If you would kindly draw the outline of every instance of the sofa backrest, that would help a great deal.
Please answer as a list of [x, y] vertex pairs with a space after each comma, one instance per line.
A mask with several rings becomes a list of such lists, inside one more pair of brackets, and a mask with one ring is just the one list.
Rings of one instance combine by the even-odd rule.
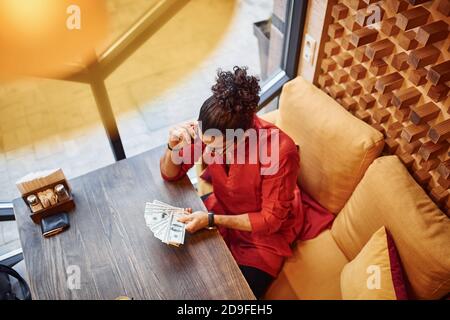
[[279, 111], [276, 121], [276, 125], [290, 136], [300, 147], [301, 158], [299, 180], [300, 186], [324, 207], [334, 213], [338, 213], [342, 208], [359, 182], [367, 168], [380, 153], [384, 144], [383, 135], [369, 125], [356, 118], [325, 93], [301, 77], [298, 77], [284, 85], [280, 98]]
[[347, 203], [335, 219], [331, 232], [338, 246], [349, 260], [353, 260], [370, 238], [380, 227], [385, 226], [392, 235], [410, 286], [410, 292], [414, 298], [425, 299], [436, 299], [440, 298], [450, 291], [450, 219], [440, 210], [415, 181], [396, 155], [377, 158], [368, 169]]

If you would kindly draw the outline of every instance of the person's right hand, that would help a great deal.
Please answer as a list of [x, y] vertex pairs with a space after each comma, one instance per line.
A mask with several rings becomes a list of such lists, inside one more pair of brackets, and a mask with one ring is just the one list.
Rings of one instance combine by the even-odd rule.
[[177, 149], [181, 148], [185, 145], [191, 143], [191, 140], [196, 138], [197, 122], [191, 121], [172, 127], [169, 131], [169, 138], [168, 145], [173, 149]]

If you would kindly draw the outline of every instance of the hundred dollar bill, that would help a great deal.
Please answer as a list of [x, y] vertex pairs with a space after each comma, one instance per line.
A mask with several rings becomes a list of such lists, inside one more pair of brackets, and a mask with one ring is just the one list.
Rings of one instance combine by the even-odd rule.
[[184, 243], [185, 233], [185, 224], [181, 222], [177, 221], [177, 219], [181, 216], [178, 214], [172, 214], [169, 220], [168, 227], [165, 238], [163, 242], [174, 245], [179, 245]]
[[185, 232], [185, 227], [184, 223], [178, 222], [177, 219], [186, 213], [184, 208], [175, 207], [163, 202], [156, 200], [152, 202], [146, 202], [144, 216], [147, 227], [154, 233], [155, 237], [168, 244], [178, 246], [184, 244]]

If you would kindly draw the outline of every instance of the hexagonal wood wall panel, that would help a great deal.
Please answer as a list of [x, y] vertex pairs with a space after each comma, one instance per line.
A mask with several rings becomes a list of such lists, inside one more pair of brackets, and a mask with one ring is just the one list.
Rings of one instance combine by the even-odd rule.
[[[336, 100], [346, 109], [357, 117], [370, 124], [385, 135], [386, 146], [384, 154], [397, 154], [412, 175], [444, 212], [450, 215], [450, 150], [450, 101], [448, 97], [450, 80], [450, 42], [449, 31], [450, 0], [423, 1], [419, 0], [388, 0], [384, 1], [362, 0], [342, 0], [333, 2], [322, 58], [319, 62], [321, 70], [317, 85]], [[375, 12], [379, 13], [381, 21], [377, 21]]]

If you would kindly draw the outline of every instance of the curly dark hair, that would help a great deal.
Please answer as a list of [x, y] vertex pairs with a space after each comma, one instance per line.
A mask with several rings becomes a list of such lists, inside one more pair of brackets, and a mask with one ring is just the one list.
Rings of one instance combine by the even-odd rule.
[[206, 100], [201, 107], [198, 120], [202, 122], [202, 131], [204, 132], [209, 129], [218, 129], [224, 134], [227, 129], [241, 129], [246, 130], [253, 125], [253, 119], [258, 107], [260, 90], [259, 79], [254, 76], [247, 75], [247, 67], [241, 67], [235, 66], [232, 71], [222, 71], [220, 68], [217, 73], [216, 82], [212, 87], [213, 95]]

